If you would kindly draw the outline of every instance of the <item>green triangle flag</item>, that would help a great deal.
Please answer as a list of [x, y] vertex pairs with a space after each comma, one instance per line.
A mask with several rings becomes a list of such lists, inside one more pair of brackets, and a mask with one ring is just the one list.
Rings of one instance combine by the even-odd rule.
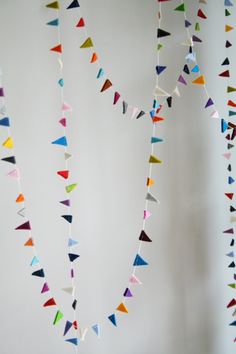
[[59, 310], [58, 310], [55, 317], [53, 324], [54, 325], [58, 323], [63, 317], [63, 315], [61, 311]]
[[46, 5], [47, 8], [58, 9], [60, 8], [59, 3], [60, 2], [57, 1], [50, 3]]
[[180, 11], [185, 12], [186, 10], [185, 4], [183, 3], [174, 9], [176, 10], [174, 11]]
[[77, 186], [77, 183], [75, 183], [70, 185], [69, 185], [64, 188], [66, 188], [66, 192], [69, 193], [74, 190]]
[[93, 47], [93, 43], [91, 38], [90, 37], [86, 39], [84, 43], [79, 47], [81, 48], [88, 48]]
[[229, 86], [227, 88], [227, 93], [235, 92], [236, 90], [236, 88]]

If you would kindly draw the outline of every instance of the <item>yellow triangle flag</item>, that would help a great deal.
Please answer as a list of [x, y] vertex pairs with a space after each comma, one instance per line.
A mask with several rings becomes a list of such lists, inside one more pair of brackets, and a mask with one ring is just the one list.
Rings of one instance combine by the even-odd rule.
[[7, 148], [11, 149], [15, 146], [14, 145], [12, 137], [8, 137], [3, 143], [2, 146]]
[[81, 48], [88, 48], [93, 47], [93, 43], [91, 38], [90, 37], [86, 39], [84, 43], [79, 47]]
[[116, 310], [120, 311], [121, 312], [128, 313], [128, 310], [124, 304], [125, 303], [121, 303], [117, 308]]
[[56, 1], [51, 3], [50, 3], [46, 5], [47, 8], [58, 9], [60, 8], [58, 1]]
[[228, 32], [234, 29], [232, 26], [226, 25], [225, 26], [225, 32]]
[[149, 187], [153, 185], [154, 184], [154, 180], [148, 177], [147, 180], [147, 186]]
[[192, 82], [193, 84], [197, 84], [204, 85], [206, 84], [204, 75], [202, 75], [200, 76], [193, 81]]
[[162, 161], [158, 159], [158, 158], [153, 155], [150, 155], [149, 162], [150, 163], [161, 163]]

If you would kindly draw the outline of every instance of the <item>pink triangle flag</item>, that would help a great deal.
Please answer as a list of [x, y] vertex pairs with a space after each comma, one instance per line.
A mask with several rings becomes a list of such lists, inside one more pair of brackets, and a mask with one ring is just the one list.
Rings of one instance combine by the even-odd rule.
[[215, 118], [219, 118], [219, 114], [218, 111], [213, 111], [211, 115], [211, 117]]
[[223, 156], [224, 157], [228, 160], [231, 158], [231, 154], [229, 151], [228, 153], [224, 153]]
[[49, 291], [49, 287], [47, 283], [44, 283], [43, 287], [41, 291], [41, 293], [45, 293], [45, 292]]
[[59, 122], [63, 127], [66, 127], [66, 118], [64, 117], [60, 119]]
[[133, 119], [138, 112], [140, 110], [136, 107], [133, 107], [132, 112], [131, 119]]
[[144, 218], [143, 216], [144, 220], [148, 219], [151, 215], [151, 214], [148, 210], [144, 210]]
[[20, 178], [20, 174], [18, 169], [15, 169], [11, 171], [6, 175], [11, 177], [13, 178], [18, 179]]
[[72, 107], [68, 104], [65, 102], [63, 102], [62, 107], [62, 111], [72, 111]]
[[135, 284], [142, 284], [140, 280], [133, 274], [132, 274], [130, 278], [130, 283]]

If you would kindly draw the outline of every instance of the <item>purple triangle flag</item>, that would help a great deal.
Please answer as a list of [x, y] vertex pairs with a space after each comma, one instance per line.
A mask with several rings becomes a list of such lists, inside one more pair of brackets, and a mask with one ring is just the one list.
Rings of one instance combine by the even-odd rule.
[[178, 82], [183, 83], [181, 84], [187, 85], [187, 83], [182, 75], [180, 75], [178, 79]]
[[209, 98], [205, 106], [205, 108], [207, 108], [215, 103], [213, 101], [211, 98]]

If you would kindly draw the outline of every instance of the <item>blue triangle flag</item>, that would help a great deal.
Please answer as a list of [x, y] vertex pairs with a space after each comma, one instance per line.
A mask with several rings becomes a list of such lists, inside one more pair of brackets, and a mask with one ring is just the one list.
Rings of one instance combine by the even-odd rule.
[[69, 338], [71, 339], [66, 339], [66, 343], [67, 342], [71, 343], [77, 346], [79, 342], [79, 339], [77, 338]]
[[228, 123], [223, 119], [221, 119], [221, 132], [224, 133], [228, 128]]
[[116, 318], [115, 314], [111, 314], [113, 315], [108, 316], [108, 318], [112, 323], [114, 326], [117, 326]]
[[72, 3], [66, 8], [68, 9], [77, 8], [75, 7], [80, 7], [78, 0], [76, 0], [72, 1]]
[[100, 68], [97, 75], [97, 79], [103, 76], [104, 74], [104, 70], [101, 68]]
[[195, 65], [191, 71], [195, 73], [198, 73], [199, 71], [199, 66], [197, 65]]
[[3, 126], [9, 127], [10, 126], [10, 122], [8, 117], [3, 117], [5, 118], [0, 119], [0, 125]]
[[166, 68], [166, 66], [158, 66], [160, 65], [156, 66], [156, 71], [157, 75], [160, 75]]
[[37, 265], [39, 263], [39, 259], [35, 256], [34, 256], [30, 264], [32, 266]]
[[61, 137], [52, 142], [52, 144], [60, 145], [64, 146], [68, 146], [66, 137], [64, 136], [62, 137]]
[[225, 6], [233, 6], [233, 3], [229, 0], [225, 0], [224, 5]]
[[235, 181], [231, 176], [229, 177], [228, 178], [228, 184], [231, 184], [235, 182]]
[[66, 323], [63, 336], [65, 336], [72, 326], [73, 325], [70, 321], [66, 321]]
[[95, 332], [98, 337], [100, 334], [100, 326], [97, 324], [96, 324], [92, 326], [93, 331]]
[[74, 246], [78, 244], [78, 241], [74, 240], [70, 238], [69, 237], [68, 243], [68, 247], [70, 247]]
[[58, 83], [62, 88], [64, 85], [64, 81], [62, 77], [61, 79], [59, 79]]
[[148, 263], [142, 258], [141, 257], [139, 254], [137, 254], [134, 261], [133, 266], [141, 266], [148, 265]]
[[59, 18], [55, 19], [47, 23], [47, 25], [56, 26], [60, 25], [59, 24], [59, 19], [57, 19]]
[[236, 320], [231, 323], [230, 322], [230, 326], [236, 326]]

